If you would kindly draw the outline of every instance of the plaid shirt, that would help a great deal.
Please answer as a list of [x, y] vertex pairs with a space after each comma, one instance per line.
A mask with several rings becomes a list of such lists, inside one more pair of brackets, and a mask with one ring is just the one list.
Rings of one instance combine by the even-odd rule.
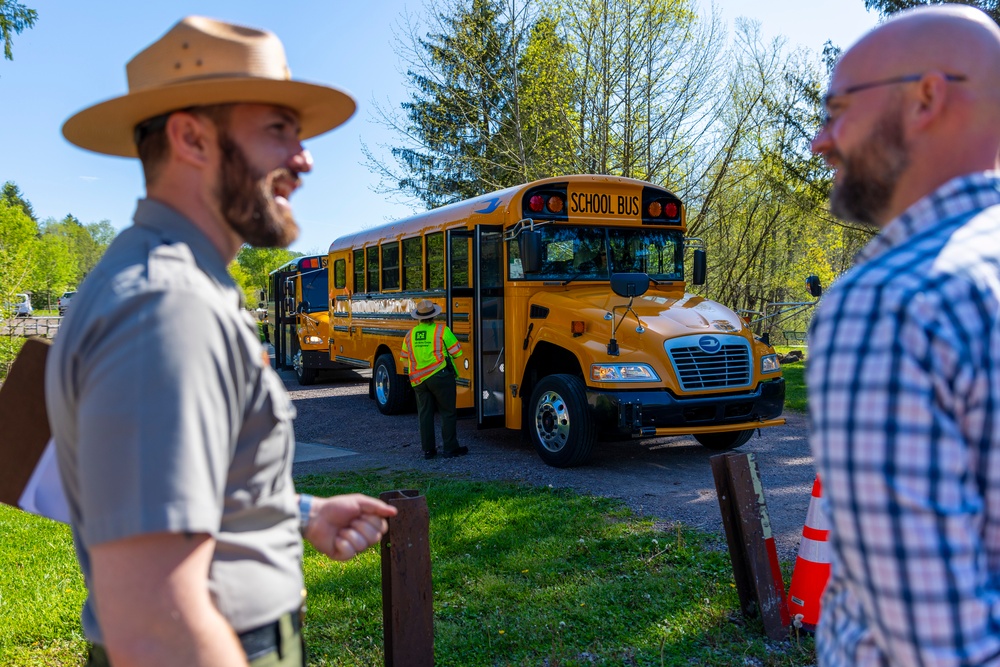
[[808, 380], [813, 452], [823, 484], [823, 506], [832, 522], [833, 571], [825, 594], [816, 643], [820, 666], [913, 665], [1000, 665], [1000, 172], [985, 172], [952, 180], [896, 218], [860, 253], [854, 268], [839, 279], [824, 297], [811, 325]]

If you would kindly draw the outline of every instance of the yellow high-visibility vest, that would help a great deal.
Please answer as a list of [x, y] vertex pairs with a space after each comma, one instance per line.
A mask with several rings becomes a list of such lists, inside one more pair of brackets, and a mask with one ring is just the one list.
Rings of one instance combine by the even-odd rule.
[[416, 386], [445, 367], [448, 357], [457, 357], [462, 355], [461, 348], [454, 334], [445, 324], [428, 321], [420, 321], [404, 337], [400, 358], [408, 374], [411, 385]]

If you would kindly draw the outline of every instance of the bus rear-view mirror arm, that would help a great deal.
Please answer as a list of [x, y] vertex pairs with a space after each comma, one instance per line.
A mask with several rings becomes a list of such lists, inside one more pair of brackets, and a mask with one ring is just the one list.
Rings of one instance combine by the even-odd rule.
[[[645, 294], [649, 287], [650, 279], [646, 273], [617, 273], [612, 275], [610, 281], [611, 287], [615, 294], [630, 299], [626, 305], [613, 306], [610, 314], [612, 322], [612, 335], [606, 350], [609, 356], [618, 356], [620, 352], [616, 339], [617, 330], [630, 311], [639, 324], [636, 330], [640, 334], [644, 332], [644, 328], [637, 314], [632, 307], [634, 298]], [[615, 321], [615, 312], [620, 309], [624, 310], [621, 320]]]

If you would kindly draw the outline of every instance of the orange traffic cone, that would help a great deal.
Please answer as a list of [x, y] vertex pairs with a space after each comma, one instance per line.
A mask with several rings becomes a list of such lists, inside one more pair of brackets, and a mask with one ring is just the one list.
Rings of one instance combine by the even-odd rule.
[[789, 611], [792, 617], [801, 622], [801, 627], [810, 632], [814, 631], [819, 621], [821, 609], [820, 601], [830, 575], [830, 550], [828, 542], [829, 525], [819, 507], [818, 501], [822, 496], [822, 488], [818, 474], [815, 480], [798, 554], [791, 582], [788, 601]]

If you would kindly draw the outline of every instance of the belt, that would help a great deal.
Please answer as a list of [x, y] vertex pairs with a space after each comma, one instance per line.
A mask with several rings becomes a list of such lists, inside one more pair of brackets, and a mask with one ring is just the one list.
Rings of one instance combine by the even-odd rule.
[[254, 660], [275, 651], [279, 651], [282, 647], [281, 630], [281, 622], [286, 617], [290, 617], [293, 633], [298, 634], [301, 629], [301, 619], [299, 611], [294, 611], [286, 614], [274, 622], [258, 628], [240, 633], [238, 637], [248, 660]]

